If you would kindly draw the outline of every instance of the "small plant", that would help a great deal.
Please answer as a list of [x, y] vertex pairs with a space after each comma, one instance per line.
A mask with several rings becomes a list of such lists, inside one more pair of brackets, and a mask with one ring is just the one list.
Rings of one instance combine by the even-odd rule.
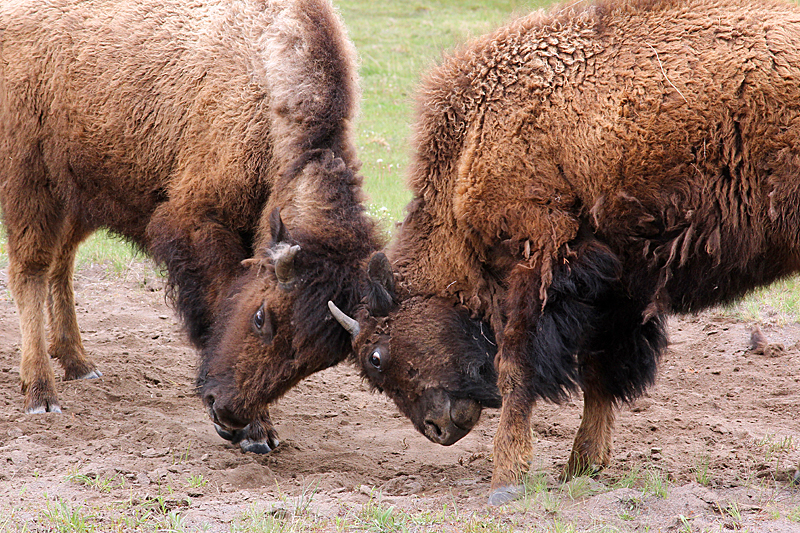
[[635, 488], [642, 476], [641, 468], [638, 464], [634, 464], [631, 469], [624, 473], [622, 477], [611, 486], [616, 489], [623, 488]]
[[102, 493], [109, 493], [115, 488], [121, 488], [124, 486], [124, 482], [117, 479], [117, 476], [106, 476], [102, 477], [78, 473], [76, 469], [65, 477], [66, 481], [81, 484], [94, 489]]
[[378, 503], [374, 499], [370, 499], [362, 508], [358, 516], [359, 521], [367, 531], [378, 533], [382, 533], [403, 532], [407, 530], [405, 523], [409, 517], [401, 511], [396, 510], [394, 506], [384, 506]]
[[710, 465], [710, 461], [708, 457], [702, 457], [697, 465], [694, 470], [695, 472], [695, 479], [697, 483], [703, 486], [709, 486], [711, 482], [709, 475]]
[[[291, 526], [282, 518], [278, 516], [276, 512], [268, 512], [264, 510], [259, 510], [255, 506], [251, 506], [236, 523], [232, 529], [232, 533], [252, 533], [256, 532], [261, 533], [283, 533], [291, 530]], [[337, 531], [339, 530], [337, 525]]]
[[191, 447], [191, 441], [187, 445], [186, 450], [177, 457], [173, 451], [172, 456], [172, 461], [173, 465], [180, 464], [184, 464], [182, 463], [188, 462], [190, 449]]
[[208, 480], [204, 478], [202, 474], [198, 474], [196, 475], [192, 475], [187, 478], [187, 483], [190, 489], [196, 489], [204, 487], [208, 482]]
[[626, 498], [621, 498], [619, 501], [620, 505], [623, 506], [623, 510], [619, 515], [622, 520], [629, 521], [634, 520], [634, 513], [638, 511], [642, 505], [642, 500], [638, 498], [634, 497], [630, 497]]
[[96, 531], [95, 526], [89, 523], [89, 519], [94, 518], [92, 515], [85, 515], [83, 507], [72, 508], [68, 503], [59, 499], [56, 503], [48, 501], [46, 508], [42, 510], [40, 516], [42, 520], [42, 524], [46, 527], [48, 531], [55, 531], [59, 533], [87, 533]]
[[787, 520], [791, 521], [792, 522], [800, 523], [800, 505], [792, 510], [790, 510], [787, 514]]
[[680, 533], [692, 533], [692, 527], [690, 522], [687, 517], [683, 515], [679, 515], [679, 520], [681, 524], [680, 529], [679, 528]]
[[666, 498], [668, 495], [668, 480], [665, 474], [656, 468], [650, 467], [645, 474], [644, 485], [643, 489], [645, 493], [651, 493], [662, 499]]
[[571, 500], [578, 500], [593, 495], [599, 491], [598, 486], [590, 477], [583, 476], [574, 478], [562, 486], [562, 491], [566, 490], [567, 493]]
[[464, 533], [511, 533], [514, 529], [511, 524], [497, 523], [492, 518], [480, 519], [472, 517], [468, 523], [464, 527]]

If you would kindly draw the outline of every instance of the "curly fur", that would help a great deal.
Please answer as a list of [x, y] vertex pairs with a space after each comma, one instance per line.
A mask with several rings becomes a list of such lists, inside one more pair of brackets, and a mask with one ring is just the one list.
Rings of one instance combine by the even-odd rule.
[[[327, 300], [336, 300], [345, 311], [352, 311], [362, 289], [361, 273], [368, 256], [382, 244], [374, 223], [365, 215], [352, 129], [359, 101], [355, 51], [337, 14], [329, 0], [234, 0], [229, 2], [154, 0], [9, 0], [0, 7], [0, 198], [8, 232], [11, 282], [23, 319], [23, 387], [45, 380], [44, 392], [26, 396], [35, 407], [55, 401], [54, 382], [41, 337], [44, 294], [53, 283], [72, 289], [67, 276], [46, 280], [48, 270], [63, 270], [78, 243], [99, 227], [106, 227], [151, 254], [168, 272], [168, 288], [193, 343], [202, 351], [200, 384], [210, 384], [220, 372], [226, 385], [215, 395], [219, 404], [228, 396], [238, 397], [243, 417], [266, 412], [265, 405], [276, 397], [238, 388], [256, 375], [258, 391], [284, 391], [307, 374], [342, 360], [351, 350], [348, 339], [327, 316]], [[292, 291], [279, 288], [273, 273], [270, 216], [279, 207], [286, 241], [302, 248], [295, 261], [298, 281]], [[65, 357], [72, 368], [86, 363], [72, 311], [57, 317], [51, 328], [70, 330], [75, 353]], [[277, 340], [258, 343], [250, 326], [252, 315], [263, 304], [267, 310]], [[265, 367], [232, 379], [238, 368], [253, 368], [263, 359]]]
[[[587, 410], [568, 467], [605, 464], [610, 446], [610, 405], [637, 397], [654, 378], [658, 357], [666, 348], [665, 315], [675, 312], [690, 312], [738, 298], [750, 290], [800, 270], [800, 85], [800, 11], [792, 4], [769, 0], [600, 0], [531, 13], [463, 47], [425, 77], [419, 92], [414, 155], [409, 182], [414, 196], [390, 254], [397, 274], [399, 299], [436, 296], [460, 303], [476, 317], [491, 324], [500, 345], [496, 362], [504, 404], [496, 444], [495, 488], [514, 482], [530, 456], [529, 417], [536, 399], [561, 400], [579, 385], [585, 390]], [[447, 345], [439, 345], [440, 357], [459, 358]], [[400, 306], [391, 320], [402, 322]]]

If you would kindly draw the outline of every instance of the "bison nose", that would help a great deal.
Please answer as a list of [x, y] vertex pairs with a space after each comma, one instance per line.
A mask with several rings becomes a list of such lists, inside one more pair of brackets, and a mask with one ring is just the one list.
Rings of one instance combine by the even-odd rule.
[[428, 389], [421, 398], [424, 415], [421, 431], [431, 441], [444, 445], [452, 445], [468, 433], [477, 422], [480, 416], [481, 410], [480, 404], [474, 401], [466, 399], [451, 399], [448, 393], [441, 389]]
[[232, 433], [245, 427], [248, 423], [240, 418], [230, 409], [226, 405], [224, 401], [217, 395], [212, 392], [205, 394], [203, 400], [210, 417], [214, 423], [218, 433], [224, 438], [231, 440], [222, 433]]
[[482, 410], [482, 405], [474, 400], [459, 398], [451, 400], [450, 417], [453, 423], [458, 427], [469, 432], [479, 420]]
[[426, 430], [426, 435], [430, 435], [431, 440], [435, 440], [431, 436], [437, 439], [440, 439], [443, 433], [439, 423], [438, 425], [436, 421], [427, 418], [424, 422]]

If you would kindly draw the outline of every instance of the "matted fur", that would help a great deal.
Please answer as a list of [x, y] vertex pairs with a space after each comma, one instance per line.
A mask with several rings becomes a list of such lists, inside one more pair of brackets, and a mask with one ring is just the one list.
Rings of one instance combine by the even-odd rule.
[[[800, 269], [800, 16], [796, 5], [768, 0], [604, 0], [557, 7], [526, 16], [463, 47], [425, 77], [419, 92], [414, 155], [409, 182], [414, 197], [389, 255], [397, 275], [399, 305], [383, 319], [382, 335], [395, 346], [409, 345], [423, 330], [412, 320], [435, 300], [439, 312], [446, 312], [442, 299], [469, 310], [475, 319], [490, 323], [499, 346], [496, 362], [503, 401], [500, 426], [495, 441], [493, 486], [500, 501], [510, 493], [502, 487], [518, 483], [531, 455], [530, 420], [533, 404], [540, 399], [557, 401], [583, 387], [587, 405], [567, 473], [603, 466], [609, 461], [614, 404], [637, 397], [654, 378], [658, 357], [666, 347], [665, 314], [689, 312], [730, 300]], [[451, 360], [454, 373], [460, 355], [445, 343], [437, 344], [435, 358]], [[409, 383], [442, 378], [424, 374], [397, 384], [395, 391], [415, 390]], [[407, 354], [392, 353], [395, 363]], [[417, 306], [402, 305], [412, 297]], [[434, 357], [414, 352], [412, 358]]]
[[[229, 2], [154, 0], [8, 0], [0, 5], [0, 194], [9, 239], [10, 285], [19, 306], [23, 335], [21, 376], [28, 411], [58, 410], [54, 379], [43, 338], [45, 302], [51, 293], [50, 354], [60, 358], [68, 379], [97, 372], [85, 356], [73, 314], [71, 278], [72, 259], [78, 243], [101, 226], [133, 242], [167, 267], [171, 292], [191, 340], [203, 353], [199, 384], [212, 416], [227, 408], [233, 421], [268, 420], [266, 406], [304, 376], [342, 360], [351, 350], [347, 337], [327, 316], [328, 299], [350, 311], [359, 299], [362, 263], [381, 243], [372, 221], [365, 215], [352, 128], [359, 96], [355, 51], [330, 0], [234, 0]], [[272, 259], [296, 244], [300, 249], [292, 264], [293, 283], [278, 283]], [[254, 314], [262, 307], [269, 323], [257, 333], [252, 326]]]

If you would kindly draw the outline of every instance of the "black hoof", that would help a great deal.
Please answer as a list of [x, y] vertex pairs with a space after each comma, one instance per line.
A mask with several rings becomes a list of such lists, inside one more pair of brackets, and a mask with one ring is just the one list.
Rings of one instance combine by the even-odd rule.
[[259, 454], [267, 454], [271, 452], [279, 445], [279, 441], [276, 439], [267, 439], [263, 441], [253, 441], [249, 439], [242, 439], [239, 443], [241, 449], [244, 452]]

